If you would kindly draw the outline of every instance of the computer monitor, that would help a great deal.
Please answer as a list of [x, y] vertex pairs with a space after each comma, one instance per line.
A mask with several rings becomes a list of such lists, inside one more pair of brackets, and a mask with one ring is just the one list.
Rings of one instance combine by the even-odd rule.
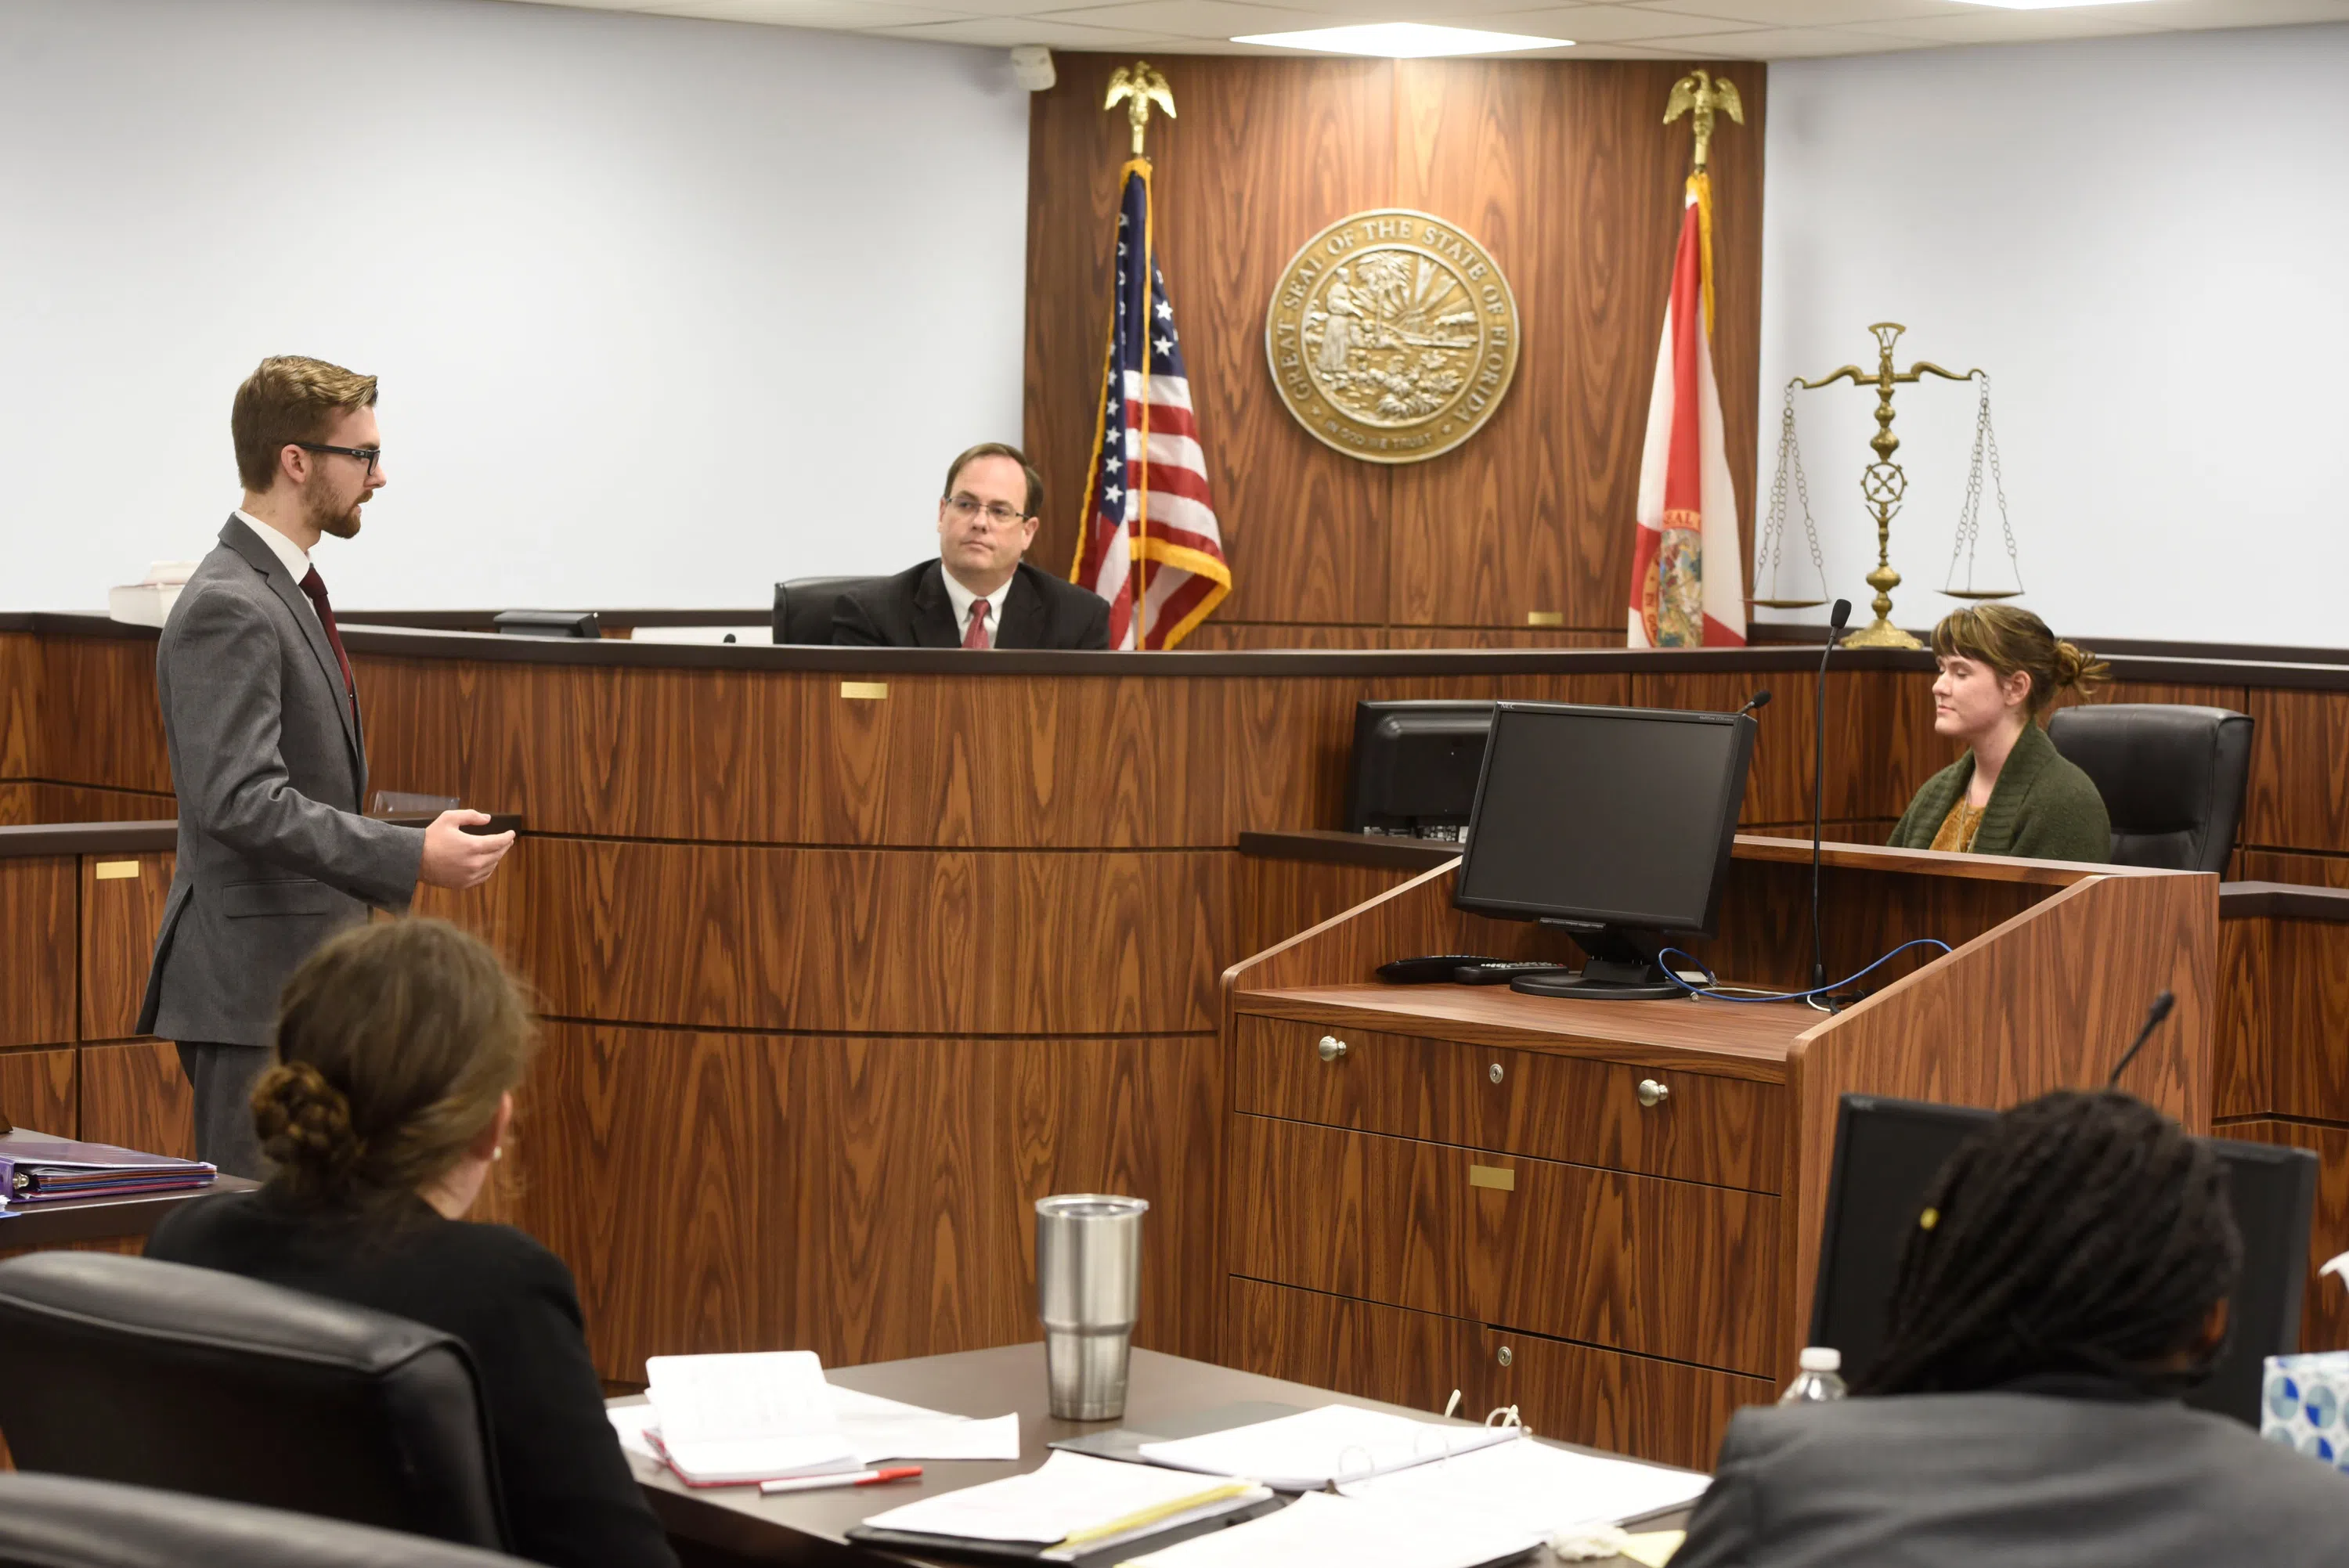
[[1457, 841], [1464, 836], [1473, 808], [1495, 707], [1490, 701], [1396, 700], [1358, 702], [1344, 825], [1347, 831], [1393, 834]]
[[1454, 901], [1456, 908], [1488, 916], [1543, 922], [1568, 930], [1588, 958], [1578, 975], [1520, 977], [1512, 987], [1535, 994], [1621, 998], [1681, 995], [1657, 962], [1658, 950], [1676, 935], [1713, 933], [1751, 760], [1756, 725], [1751, 717], [1720, 713], [1497, 702]]
[[[1848, 1093], [1842, 1098], [1826, 1209], [1808, 1343], [1838, 1348], [1847, 1377], [1865, 1377], [1881, 1349], [1900, 1256], [1932, 1179], [1963, 1140], [1995, 1119], [1991, 1110]], [[2212, 1376], [2187, 1396], [2187, 1403], [2258, 1427], [2264, 1357], [2297, 1349], [2319, 1161], [2309, 1150], [2211, 1138], [2203, 1140], [2222, 1161], [2243, 1246], [2242, 1274], [2230, 1307], [2230, 1340]]]

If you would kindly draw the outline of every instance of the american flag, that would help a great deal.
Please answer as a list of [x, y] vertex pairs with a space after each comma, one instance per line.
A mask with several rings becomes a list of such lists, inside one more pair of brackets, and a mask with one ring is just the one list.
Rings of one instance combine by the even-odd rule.
[[[1080, 546], [1070, 579], [1109, 601], [1112, 648], [1172, 649], [1230, 592], [1231, 574], [1224, 556], [1204, 453], [1199, 442], [1180, 337], [1153, 243], [1149, 163], [1138, 158], [1125, 165], [1116, 240], [1116, 308], [1111, 325]], [[1138, 588], [1143, 614], [1133, 613]]]

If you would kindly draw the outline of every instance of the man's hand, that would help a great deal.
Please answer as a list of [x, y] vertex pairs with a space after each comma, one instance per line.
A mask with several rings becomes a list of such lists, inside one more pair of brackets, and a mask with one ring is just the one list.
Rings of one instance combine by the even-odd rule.
[[462, 830], [466, 826], [484, 824], [492, 820], [487, 814], [470, 810], [442, 811], [426, 830], [419, 880], [428, 884], [453, 890], [470, 889], [487, 880], [511, 847], [515, 836], [512, 830], [493, 835], [472, 835]]

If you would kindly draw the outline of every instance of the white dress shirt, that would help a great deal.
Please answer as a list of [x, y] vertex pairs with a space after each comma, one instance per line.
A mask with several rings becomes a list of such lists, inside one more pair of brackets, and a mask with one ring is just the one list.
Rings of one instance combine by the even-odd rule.
[[[311, 569], [310, 556], [283, 532], [240, 509], [233, 513], [267, 545], [291, 575], [298, 587]], [[305, 592], [304, 598], [316, 619], [316, 605]]]
[[[953, 614], [958, 644], [968, 638], [974, 606], [980, 597], [960, 583], [952, 572], [942, 567], [942, 574]], [[1005, 599], [1016, 579], [1016, 574], [994, 593], [986, 596], [990, 608], [987, 622], [990, 650], [999, 645], [999, 634]]]

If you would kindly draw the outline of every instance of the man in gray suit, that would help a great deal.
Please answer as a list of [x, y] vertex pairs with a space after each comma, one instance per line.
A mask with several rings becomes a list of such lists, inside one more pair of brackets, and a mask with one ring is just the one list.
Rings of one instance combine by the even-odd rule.
[[355, 537], [365, 501], [385, 483], [376, 412], [377, 380], [312, 358], [265, 359], [235, 394], [231, 425], [244, 495], [213, 549], [184, 586], [160, 636], [157, 680], [180, 815], [176, 870], [155, 947], [139, 1030], [175, 1040], [194, 1093], [198, 1155], [237, 1175], [265, 1174], [247, 1102], [254, 1079], [269, 1065], [278, 992], [311, 949], [373, 908], [404, 912], [419, 882], [460, 890], [488, 878], [513, 837], [464, 832], [489, 819], [477, 811], [446, 811], [424, 830], [364, 818], [367, 770], [358, 696], [324, 583], [308, 556], [322, 536]]
[[2152, 1108], [2122, 1093], [2060, 1091], [2012, 1109], [1955, 1153], [1930, 1188], [1902, 1255], [1883, 1349], [1850, 1400], [1739, 1412], [1672, 1568], [2191, 1568], [2236, 1563], [2288, 1568], [2349, 1562], [2349, 1480], [2330, 1461], [2263, 1441], [2246, 1426], [2184, 1406], [2176, 1396], [2207, 1377], [2227, 1342], [2228, 1305], [2240, 1269], [2240, 1244], [2218, 1157]]

